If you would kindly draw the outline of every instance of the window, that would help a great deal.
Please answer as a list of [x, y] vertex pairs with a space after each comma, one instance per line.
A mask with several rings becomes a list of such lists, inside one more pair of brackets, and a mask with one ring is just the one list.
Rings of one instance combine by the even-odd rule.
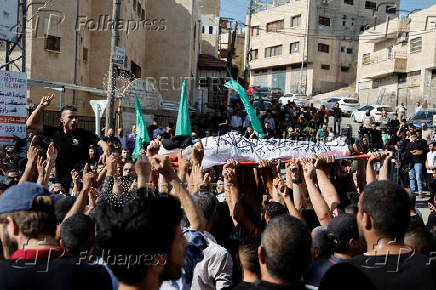
[[144, 21], [145, 19], [145, 10], [143, 9], [141, 9], [141, 20]]
[[330, 18], [321, 16], [319, 16], [319, 25], [324, 26], [330, 26]]
[[60, 52], [60, 37], [55, 36], [51, 35], [47, 35], [45, 36], [44, 49], [52, 51]]
[[352, 54], [353, 53], [353, 49], [351, 48], [347, 48], [346, 53], [348, 54]]
[[422, 51], [422, 37], [418, 37], [413, 39], [410, 41], [410, 53], [418, 53]]
[[202, 34], [206, 33], [205, 32], [205, 28], [206, 27], [202, 26]]
[[88, 59], [88, 48], [84, 47], [83, 48], [83, 62], [84, 62], [86, 63]]
[[133, 10], [136, 10], [137, 3], [136, 0], [133, 0]]
[[345, 5], [346, 4], [353, 5], [354, 4], [354, 0], [344, 0]]
[[321, 64], [321, 69], [326, 70], [330, 70], [330, 65]]
[[377, 8], [376, 6], [378, 5], [374, 2], [370, 1], [366, 1], [365, 4], [365, 9], [367, 9], [376, 10]]
[[341, 52], [345, 52], [345, 47], [341, 47]]
[[213, 26], [209, 26], [209, 34], [213, 34]]
[[251, 57], [252, 57], [251, 59], [253, 60], [258, 59], [258, 49], [252, 49], [251, 52]]
[[299, 48], [300, 42], [293, 42], [295, 43], [291, 43], [290, 46], [290, 51], [291, 55], [293, 53], [297, 53], [299, 52]]
[[282, 53], [282, 45], [277, 45], [279, 46], [276, 46], [265, 48], [265, 57], [269, 57], [281, 55]]
[[59, 25], [58, 19], [54, 19], [57, 15], [50, 15], [50, 16], [44, 19], [44, 37], [45, 35], [44, 44], [44, 49], [52, 51], [60, 52], [60, 39], [61, 41], [59, 30]]
[[329, 45], [324, 44], [322, 43], [318, 43], [318, 51], [322, 52], [329, 53]]
[[259, 26], [254, 26], [252, 27], [251, 28], [251, 36], [257, 36], [261, 33], [260, 32]]
[[296, 15], [298, 16], [293, 16], [291, 19], [291, 26], [293, 27], [300, 26], [301, 24], [301, 15]]
[[363, 54], [362, 57], [362, 63], [363, 65], [367, 65], [370, 64], [370, 53], [366, 53], [368, 54]]
[[284, 26], [284, 20], [278, 20], [273, 22], [267, 23], [267, 32], [274, 32], [278, 31], [283, 30]]
[[407, 79], [407, 73], [402, 73], [398, 74], [398, 83], [406, 83]]
[[341, 72], [348, 72], [350, 68], [349, 66], [341, 66]]
[[141, 67], [135, 63], [136, 62], [131, 61], [131, 72], [136, 78], [140, 78], [141, 76]]
[[137, 14], [140, 15], [142, 8], [140, 3], [138, 1], [137, 6]]
[[397, 11], [395, 6], [391, 6], [387, 5], [386, 8], [386, 13], [389, 14], [396, 14]]

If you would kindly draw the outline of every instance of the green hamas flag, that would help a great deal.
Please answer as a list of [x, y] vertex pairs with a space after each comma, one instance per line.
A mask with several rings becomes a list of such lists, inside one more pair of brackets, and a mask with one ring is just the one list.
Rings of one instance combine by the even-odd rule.
[[140, 103], [137, 96], [136, 91], [135, 92], [135, 98], [136, 120], [136, 137], [135, 142], [134, 159], [136, 160], [137, 156], [139, 156], [143, 142], [150, 142], [150, 139], [147, 130], [145, 121], [143, 116], [141, 104]]
[[253, 129], [255, 133], [258, 137], [259, 139], [263, 139], [264, 137], [264, 133], [261, 124], [260, 120], [259, 120], [253, 107], [251, 106], [250, 101], [248, 97], [244, 88], [236, 81], [232, 78], [229, 82], [225, 83], [224, 86], [238, 92], [239, 95], [252, 125]]
[[181, 96], [177, 120], [175, 134], [176, 136], [181, 135], [187, 135], [192, 136], [192, 131], [190, 118], [189, 113], [189, 108], [187, 99], [186, 86], [186, 80], [184, 80], [183, 85], [181, 91]]

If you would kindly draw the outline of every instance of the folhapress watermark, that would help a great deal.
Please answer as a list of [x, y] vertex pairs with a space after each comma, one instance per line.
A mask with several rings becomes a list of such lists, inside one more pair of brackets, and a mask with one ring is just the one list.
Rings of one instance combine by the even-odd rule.
[[[166, 19], [156, 18], [150, 19], [127, 19], [119, 19], [116, 23], [116, 29], [123, 32], [128, 33], [142, 31], [146, 32], [155, 31], [163, 31], [167, 30]], [[79, 16], [76, 28], [77, 31], [84, 29], [90, 31], [107, 32], [111, 31], [115, 24], [114, 20], [111, 16], [107, 15], [101, 15], [96, 18], [91, 18], [87, 16]]]

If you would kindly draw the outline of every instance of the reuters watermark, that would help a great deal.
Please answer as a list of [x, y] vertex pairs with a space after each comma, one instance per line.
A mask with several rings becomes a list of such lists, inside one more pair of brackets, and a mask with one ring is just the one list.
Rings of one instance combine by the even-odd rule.
[[113, 27], [116, 26], [115, 29], [121, 32], [125, 32], [127, 34], [140, 31], [146, 32], [159, 31], [167, 31], [166, 19], [159, 18], [145, 19], [120, 19], [116, 22], [108, 15], [101, 15], [96, 18], [91, 18], [87, 16], [79, 16], [77, 22], [76, 31], [79, 31], [83, 29], [94, 32], [108, 32], [112, 31]]

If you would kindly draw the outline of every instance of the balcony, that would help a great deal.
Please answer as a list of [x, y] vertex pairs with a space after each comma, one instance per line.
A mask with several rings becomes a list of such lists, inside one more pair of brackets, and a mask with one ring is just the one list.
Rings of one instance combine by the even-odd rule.
[[403, 50], [399, 51], [391, 51], [386, 49], [378, 52], [372, 53], [363, 57], [362, 62], [360, 74], [361, 78], [377, 78], [386, 76], [391, 75], [395, 73], [403, 73], [407, 72], [407, 52]]

